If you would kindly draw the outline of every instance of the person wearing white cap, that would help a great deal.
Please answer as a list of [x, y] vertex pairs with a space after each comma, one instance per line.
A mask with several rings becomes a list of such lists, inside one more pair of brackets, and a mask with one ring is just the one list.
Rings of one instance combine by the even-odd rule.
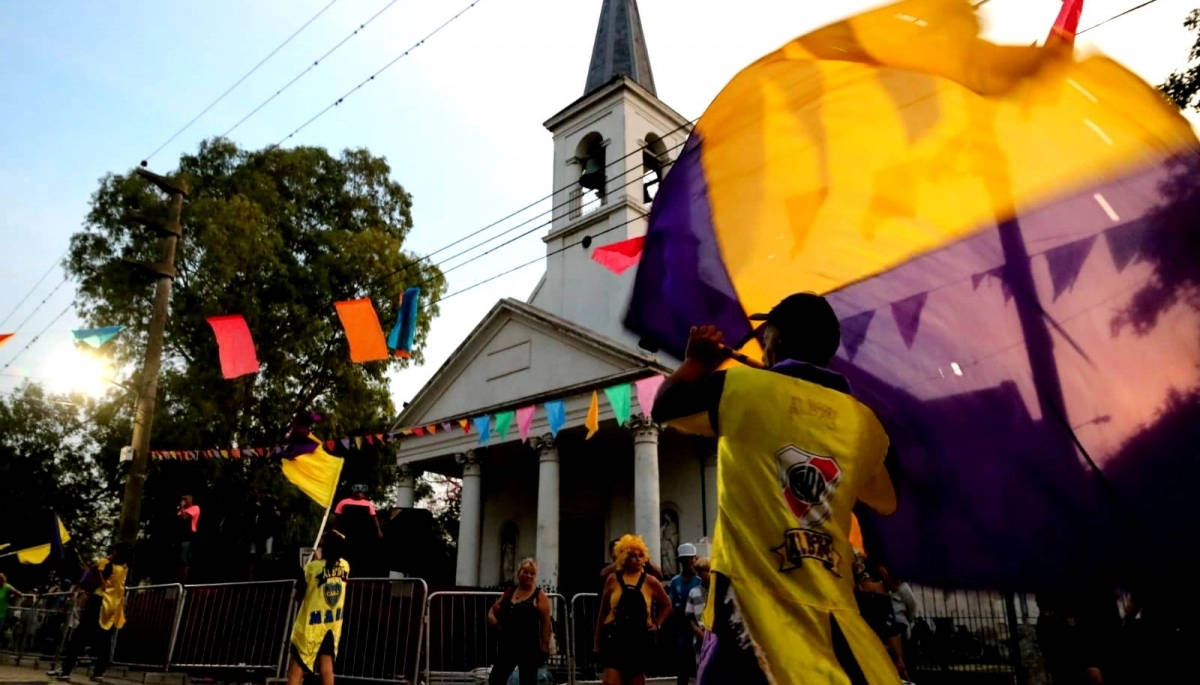
[[667, 588], [674, 610], [671, 628], [675, 638], [676, 646], [674, 660], [678, 685], [687, 685], [691, 677], [695, 676], [696, 664], [693, 643], [694, 634], [685, 612], [689, 596], [692, 590], [701, 584], [701, 580], [694, 570], [694, 565], [697, 554], [695, 544], [683, 543], [676, 549], [681, 571], [668, 584]]

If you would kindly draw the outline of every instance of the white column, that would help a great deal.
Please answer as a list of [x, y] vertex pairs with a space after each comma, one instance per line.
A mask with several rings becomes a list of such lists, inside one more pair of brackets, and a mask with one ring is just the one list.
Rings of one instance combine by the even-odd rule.
[[643, 538], [650, 552], [650, 560], [657, 564], [660, 558], [661, 536], [661, 516], [658, 450], [659, 427], [651, 421], [641, 416], [631, 418], [630, 426], [634, 433], [634, 525], [635, 533]]
[[539, 456], [539, 469], [537, 511], [536, 556], [539, 568], [539, 584], [557, 589], [559, 568], [560, 483], [560, 462], [556, 444], [551, 434], [532, 439], [530, 443]]
[[479, 580], [480, 553], [482, 537], [481, 532], [482, 498], [481, 469], [478, 456], [473, 450], [455, 456], [463, 469], [460, 511], [459, 534], [457, 550], [456, 584], [465, 587], [477, 587]]
[[703, 468], [703, 482], [705, 501], [705, 524], [706, 536], [711, 542], [715, 529], [718, 507], [717, 466], [717, 455], [715, 445], [710, 449], [706, 449], [702, 456]]
[[402, 464], [398, 466], [397, 490], [395, 500], [395, 506], [401, 508], [411, 508], [415, 506], [415, 483], [417, 476], [417, 471], [408, 464]]

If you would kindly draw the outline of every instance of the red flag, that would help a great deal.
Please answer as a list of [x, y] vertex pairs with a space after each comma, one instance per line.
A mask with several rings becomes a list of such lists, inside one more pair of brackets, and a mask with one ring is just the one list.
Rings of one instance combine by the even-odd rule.
[[242, 315], [211, 316], [207, 320], [214, 332], [218, 344], [220, 362], [224, 379], [230, 379], [257, 372], [260, 367], [250, 331]]
[[369, 434], [365, 436], [366, 440], [369, 445], [374, 445], [374, 436], [370, 434]]
[[621, 274], [638, 262], [642, 254], [645, 240], [644, 236], [638, 237], [596, 248], [592, 254], [592, 259], [617, 275]]
[[330, 452], [334, 451], [335, 445], [336, 444], [334, 440], [329, 440], [325, 442], [325, 447], [326, 451]]
[[1046, 41], [1047, 45], [1056, 42], [1061, 42], [1067, 45], [1073, 45], [1077, 30], [1083, 6], [1083, 0], [1063, 0], [1061, 9]]
[[423, 427], [413, 427], [412, 431], [414, 435], [421, 436], [425, 435], [425, 431]]
[[11, 339], [15, 336], [15, 333], [0, 333], [0, 348]]

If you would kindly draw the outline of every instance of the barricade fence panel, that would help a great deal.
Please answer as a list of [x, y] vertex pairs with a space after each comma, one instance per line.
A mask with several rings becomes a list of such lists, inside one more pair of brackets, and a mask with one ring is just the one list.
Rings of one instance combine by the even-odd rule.
[[345, 613], [335, 669], [336, 677], [343, 678], [416, 683], [421, 669], [421, 650], [428, 588], [422, 579], [352, 579], [347, 582]]
[[[575, 680], [581, 682], [593, 682], [602, 680], [603, 668], [598, 655], [594, 650], [600, 597], [597, 593], [580, 593], [573, 597], [571, 603], [571, 620], [573, 652], [575, 664], [574, 671]], [[651, 634], [646, 663], [647, 677], [675, 677], [681, 657], [679, 643], [681, 632], [687, 627], [674, 616], [658, 631]], [[684, 647], [690, 645], [689, 633], [684, 633]], [[688, 658], [694, 658], [688, 651]]]
[[117, 665], [166, 669], [171, 663], [172, 653], [185, 601], [183, 585], [167, 584], [136, 587], [127, 589], [125, 612], [127, 622], [123, 629], [118, 631], [113, 656], [113, 663]]
[[267, 670], [276, 672], [282, 659], [293, 610], [292, 599], [294, 582], [286, 581], [200, 585], [187, 585], [182, 615], [177, 633], [171, 666], [183, 668]]
[[56, 592], [37, 595], [28, 594], [10, 603], [9, 612], [11, 617], [7, 626], [0, 626], [4, 633], [0, 639], [5, 651], [15, 654], [20, 659], [26, 655], [55, 660], [60, 659], [73, 629], [78, 623], [82, 594], [74, 592]]
[[497, 632], [488, 625], [487, 614], [492, 605], [502, 596], [501, 592], [482, 591], [478, 592], [435, 592], [430, 594], [427, 611], [426, 668], [426, 685], [446, 683], [473, 683], [486, 681], [486, 676], [480, 677], [494, 659]]

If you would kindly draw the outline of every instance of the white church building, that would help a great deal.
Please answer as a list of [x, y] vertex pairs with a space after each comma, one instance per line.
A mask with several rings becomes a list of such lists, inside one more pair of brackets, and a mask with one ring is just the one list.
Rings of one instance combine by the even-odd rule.
[[[670, 372], [672, 361], [644, 351], [622, 325], [635, 269], [618, 276], [591, 260], [595, 248], [644, 235], [655, 185], [677, 155], [692, 128], [687, 119], [658, 99], [636, 0], [603, 0], [583, 96], [544, 122], [554, 141], [553, 224], [546, 237], [547, 270], [528, 302], [500, 299], [402, 412], [395, 427], [438, 425], [537, 405], [529, 441], [522, 441], [515, 426], [503, 441], [495, 433], [484, 447], [475, 431], [452, 430], [402, 438], [397, 461], [401, 476], [397, 506], [413, 507], [414, 478], [427, 471], [463, 479], [456, 580], [459, 586], [495, 586], [513, 579], [518, 558], [533, 556], [539, 561], [542, 585], [594, 592], [598, 571], [607, 561], [608, 541], [631, 531], [642, 536], [667, 573], [676, 567], [675, 547], [710, 536], [716, 516], [714, 444], [662, 429], [644, 418], [635, 398], [632, 421], [619, 427], [602, 389]], [[544, 402], [565, 399], [566, 426], [551, 438]], [[600, 429], [590, 440], [584, 425], [592, 391], [600, 391]]]

